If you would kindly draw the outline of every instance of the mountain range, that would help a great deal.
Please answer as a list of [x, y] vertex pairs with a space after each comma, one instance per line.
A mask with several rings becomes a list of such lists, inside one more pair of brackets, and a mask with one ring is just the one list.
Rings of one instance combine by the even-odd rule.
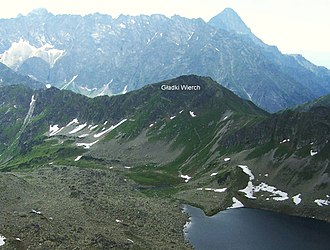
[[234, 10], [228, 8], [207, 22], [200, 19], [189, 19], [178, 16], [168, 17], [161, 15], [141, 16], [129, 16], [121, 15], [117, 18], [97, 13], [85, 16], [73, 15], [54, 15], [43, 9], [38, 9], [25, 16], [18, 16], [17, 18], [0, 20], [0, 46], [1, 62], [21, 74], [29, 76], [43, 83], [70, 90], [92, 97], [103, 95], [116, 95], [140, 88], [147, 84], [177, 77], [181, 75], [194, 74], [210, 77], [243, 98], [250, 100], [263, 109], [273, 112], [309, 101], [330, 92], [330, 71], [323, 67], [317, 67], [299, 55], [284, 55], [276, 47], [266, 45], [252, 33]]
[[212, 215], [221, 210], [243, 207], [258, 208], [330, 221], [329, 213], [330, 103], [329, 69], [315, 66], [299, 55], [284, 55], [275, 47], [267, 45], [257, 38], [232, 9], [226, 9], [207, 23], [200, 19], [189, 19], [178, 16], [169, 18], [159, 15], [130, 17], [122, 15], [115, 19], [107, 15], [96, 14], [84, 16], [70, 15], [54, 15], [43, 9], [38, 9], [25, 16], [0, 20], [0, 172], [0, 241], [2, 249], [160, 249], [164, 248], [190, 249], [182, 232], [188, 216], [182, 212], [182, 204], [190, 204], [202, 208], [206, 214]]

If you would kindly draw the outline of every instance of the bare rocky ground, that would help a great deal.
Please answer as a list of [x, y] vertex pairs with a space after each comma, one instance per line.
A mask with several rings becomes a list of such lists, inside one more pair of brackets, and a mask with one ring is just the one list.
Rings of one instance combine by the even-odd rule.
[[95, 249], [190, 249], [189, 245], [184, 241], [183, 226], [187, 219], [187, 215], [181, 212], [180, 204], [176, 201], [164, 198], [156, 198], [148, 197], [139, 191], [136, 184], [124, 176], [121, 171], [113, 169], [106, 170], [86, 169], [64, 166], [54, 166], [24, 173], [0, 173], [0, 234], [7, 238], [4, 245], [1, 249]]

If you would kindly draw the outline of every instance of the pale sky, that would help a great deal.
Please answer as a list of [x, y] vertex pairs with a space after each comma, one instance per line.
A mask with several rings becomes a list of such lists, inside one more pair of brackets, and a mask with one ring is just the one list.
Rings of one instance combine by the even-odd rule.
[[330, 68], [330, 0], [0, 0], [0, 18], [6, 18], [15, 17], [20, 13], [25, 15], [34, 9], [42, 7], [55, 14], [87, 14], [97, 12], [109, 14], [116, 18], [119, 14], [139, 15], [140, 14], [163, 14], [169, 17], [175, 14], [190, 18], [196, 18], [200, 17], [207, 21], [227, 7], [231, 7], [237, 12], [253, 33], [269, 45], [275, 45], [284, 53], [299, 53], [317, 65], [322, 65]]

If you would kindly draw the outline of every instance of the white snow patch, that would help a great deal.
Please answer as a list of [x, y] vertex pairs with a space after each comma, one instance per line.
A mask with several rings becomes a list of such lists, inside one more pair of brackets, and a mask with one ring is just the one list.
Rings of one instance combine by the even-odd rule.
[[36, 214], [41, 215], [42, 214], [41, 211], [37, 211], [33, 209], [32, 208], [31, 212]]
[[112, 95], [110, 88], [109, 90], [109, 86], [113, 81], [113, 79], [112, 79], [106, 84], [102, 86], [104, 87], [102, 87], [97, 95], [98, 96], [103, 96], [108, 95], [108, 96]]
[[185, 179], [186, 184], [192, 177], [191, 177], [187, 175], [180, 175], [181, 178]]
[[35, 103], [36, 100], [34, 95], [32, 95], [30, 103], [30, 107], [31, 106]]
[[49, 63], [51, 68], [55, 65], [56, 61], [64, 55], [65, 50], [54, 49], [51, 44], [46, 43], [41, 47], [37, 48], [30, 44], [29, 41], [26, 41], [21, 38], [18, 42], [13, 42], [10, 48], [2, 54], [0, 56], [0, 61], [9, 67], [13, 68], [17, 68], [27, 59], [33, 57], [38, 57]]
[[224, 158], [224, 161], [227, 162], [231, 160], [231, 158], [227, 157], [229, 158]]
[[249, 166], [243, 165], [238, 165], [238, 167], [240, 167], [243, 171], [245, 173], [249, 176], [249, 180], [251, 181], [255, 179], [254, 174], [253, 176], [252, 171], [247, 167]]
[[58, 124], [54, 125], [50, 125], [49, 131], [49, 135], [51, 136], [57, 134], [60, 130], [59, 126], [58, 125]]
[[63, 127], [61, 128], [57, 131], [50, 134], [49, 136], [53, 136], [57, 134], [63, 130], [65, 128]]
[[94, 135], [95, 138], [98, 138], [107, 133], [108, 133], [116, 128], [128, 120], [126, 119], [124, 119], [118, 123], [115, 125], [114, 125], [107, 129], [99, 133]]
[[253, 194], [262, 191], [271, 193], [271, 196], [277, 196], [272, 198], [274, 199], [272, 200], [278, 201], [282, 201], [288, 199], [289, 199], [289, 197], [287, 193], [283, 191], [279, 190], [275, 187], [262, 182], [258, 186], [254, 186], [252, 182], [255, 178], [251, 171], [248, 167], [243, 165], [239, 165], [240, 168], [242, 168], [243, 172], [247, 174], [249, 177], [249, 181], [247, 185], [244, 189], [238, 190], [241, 192], [245, 193], [246, 198], [255, 199], [257, 198]]
[[221, 189], [215, 189], [212, 191], [216, 192], [220, 192], [218, 193], [224, 192], [228, 189], [227, 188], [223, 188]]
[[89, 136], [89, 134], [83, 134], [79, 136], [77, 137], [79, 138], [84, 138]]
[[122, 29], [126, 28], [126, 25], [124, 23], [121, 23], [119, 24], [120, 28], [124, 28]]
[[1, 235], [0, 236], [0, 246], [3, 246], [5, 243], [6, 237]]
[[91, 89], [86, 86], [82, 86], [80, 87], [83, 91], [84, 90], [91, 92], [93, 90]]
[[244, 91], [248, 97], [250, 101], [252, 101], [252, 97], [251, 94], [248, 93], [244, 87], [243, 89]]
[[191, 39], [194, 33], [195, 32], [193, 32], [189, 34], [188, 41]]
[[126, 94], [128, 91], [128, 86], [127, 84], [124, 88], [123, 92], [122, 93], [122, 94]]
[[289, 197], [287, 193], [283, 191], [279, 190], [275, 187], [262, 182], [257, 186], [254, 188], [254, 192], [258, 192], [263, 191], [271, 193], [271, 196], [277, 196], [272, 198], [274, 199], [272, 200], [279, 201], [283, 201], [289, 199]]
[[73, 124], [79, 124], [79, 122], [77, 118], [74, 119], [65, 126], [67, 127]]
[[24, 119], [23, 124], [21, 130], [24, 129], [25, 129], [26, 125], [30, 122], [34, 111], [36, 100], [34, 95], [32, 95], [30, 103], [30, 106], [27, 114], [25, 118]]
[[85, 148], [86, 149], [88, 149], [99, 141], [100, 140], [97, 140], [91, 143], [76, 143], [76, 144], [78, 147], [81, 146]]
[[310, 155], [313, 156], [318, 154], [318, 152], [316, 151], [310, 150]]
[[177, 116], [172, 116], [171, 115], [170, 120], [172, 120]]
[[293, 195], [292, 199], [295, 204], [296, 205], [300, 204], [300, 203], [302, 199], [300, 198], [301, 194], [298, 194], [294, 196]]
[[147, 44], [148, 44], [152, 41], [153, 41], [156, 36], [157, 38], [158, 32], [156, 32], [150, 40], [149, 38]]
[[[225, 192], [227, 189], [227, 188], [216, 189], [212, 188], [204, 188], [205, 191], [213, 191], [219, 193]], [[197, 190], [203, 190], [203, 188], [197, 188]]]
[[238, 200], [237, 198], [233, 197], [232, 200], [233, 202], [232, 206], [227, 208], [228, 209], [235, 208], [239, 208], [244, 207], [243, 203]]
[[214, 172], [213, 174], [212, 172], [210, 176], [215, 176], [219, 173], [218, 172]]
[[195, 115], [193, 111], [189, 111], [190, 116], [193, 117], [197, 117], [197, 115]]
[[245, 193], [245, 196], [248, 198], [253, 199], [257, 199], [255, 198], [257, 197], [253, 196], [255, 188], [253, 184], [252, 185], [252, 181], [249, 181], [247, 185], [244, 189], [238, 190], [241, 192]]
[[249, 180], [247, 186], [243, 189], [239, 190], [240, 192], [244, 192], [247, 198], [256, 199], [256, 198], [257, 197], [253, 196], [254, 188], [255, 188], [253, 184], [252, 183], [252, 179], [253, 181], [255, 177], [254, 176], [252, 173], [252, 171], [247, 167], [249, 166], [243, 165], [238, 165], [243, 171], [245, 173], [249, 176]]
[[85, 124], [82, 124], [76, 127], [76, 128], [69, 132], [69, 134], [73, 134], [78, 132], [83, 129], [87, 126], [87, 123], [83, 123]]
[[329, 199], [325, 200], [321, 199], [317, 199], [313, 201], [317, 204], [317, 205], [323, 207], [321, 206], [326, 206], [330, 205], [330, 203]]
[[78, 76], [79, 75], [74, 75], [76, 76], [72, 76], [74, 77], [67, 83], [60, 88], [61, 90], [66, 89], [67, 89], [70, 84], [74, 82], [74, 81]]
[[290, 139], [284, 139], [279, 143], [282, 144], [288, 142], [290, 142]]
[[75, 161], [74, 159], [75, 162], [80, 160], [82, 158], [82, 154], [81, 156], [76, 157]]
[[99, 125], [95, 125], [90, 127], [90, 131], [91, 131], [97, 128], [98, 126]]
[[273, 197], [273, 200], [278, 201], [283, 201], [289, 199], [288, 195], [284, 192], [280, 191], [275, 191], [278, 192], [282, 192], [278, 194], [282, 196], [278, 197]]

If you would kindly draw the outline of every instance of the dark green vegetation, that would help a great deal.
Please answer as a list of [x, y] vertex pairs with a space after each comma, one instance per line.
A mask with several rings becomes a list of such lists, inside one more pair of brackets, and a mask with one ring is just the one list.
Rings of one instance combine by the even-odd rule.
[[295, 109], [302, 110], [309, 110], [314, 107], [325, 107], [329, 108], [330, 106], [330, 95], [325, 95], [311, 102], [303, 104], [295, 108]]
[[[23, 86], [11, 86], [1, 87], [0, 96], [0, 137], [3, 143], [0, 147], [0, 175], [4, 182], [0, 198], [6, 212], [0, 219], [0, 232], [14, 238], [20, 236], [25, 244], [35, 247], [39, 242], [49, 247], [72, 246], [73, 238], [78, 240], [81, 248], [106, 249], [110, 246], [122, 248], [164, 247], [165, 241], [175, 248], [184, 248], [182, 226], [185, 219], [179, 208], [179, 203], [189, 203], [201, 207], [210, 215], [231, 205], [234, 196], [246, 206], [268, 209], [329, 220], [329, 206], [317, 206], [315, 199], [326, 199], [329, 188], [330, 109], [327, 101], [318, 101], [303, 108], [288, 110], [271, 115], [255, 106], [252, 102], [241, 99], [209, 78], [190, 75], [147, 86], [120, 96], [91, 98], [54, 88], [33, 91]], [[249, 179], [238, 165], [247, 165], [256, 178], [252, 183], [256, 186], [263, 182], [288, 194], [288, 199], [276, 202], [266, 190], [255, 194], [256, 199], [248, 199], [239, 190], [245, 188]], [[184, 85], [200, 85], [200, 91], [161, 91], [161, 85]], [[29, 213], [31, 209], [39, 209], [48, 214], [46, 219]], [[60, 220], [52, 230], [47, 221], [48, 216]], [[291, 198], [301, 192], [302, 201], [298, 206], [294, 204]], [[123, 224], [114, 221], [117, 214], [126, 216]], [[73, 211], [66, 214], [56, 205], [62, 198], [65, 211]], [[8, 218], [18, 226], [21, 230], [4, 221]], [[23, 219], [16, 214], [24, 213]], [[170, 224], [171, 230], [164, 229]], [[32, 94], [36, 102], [31, 102]]]

